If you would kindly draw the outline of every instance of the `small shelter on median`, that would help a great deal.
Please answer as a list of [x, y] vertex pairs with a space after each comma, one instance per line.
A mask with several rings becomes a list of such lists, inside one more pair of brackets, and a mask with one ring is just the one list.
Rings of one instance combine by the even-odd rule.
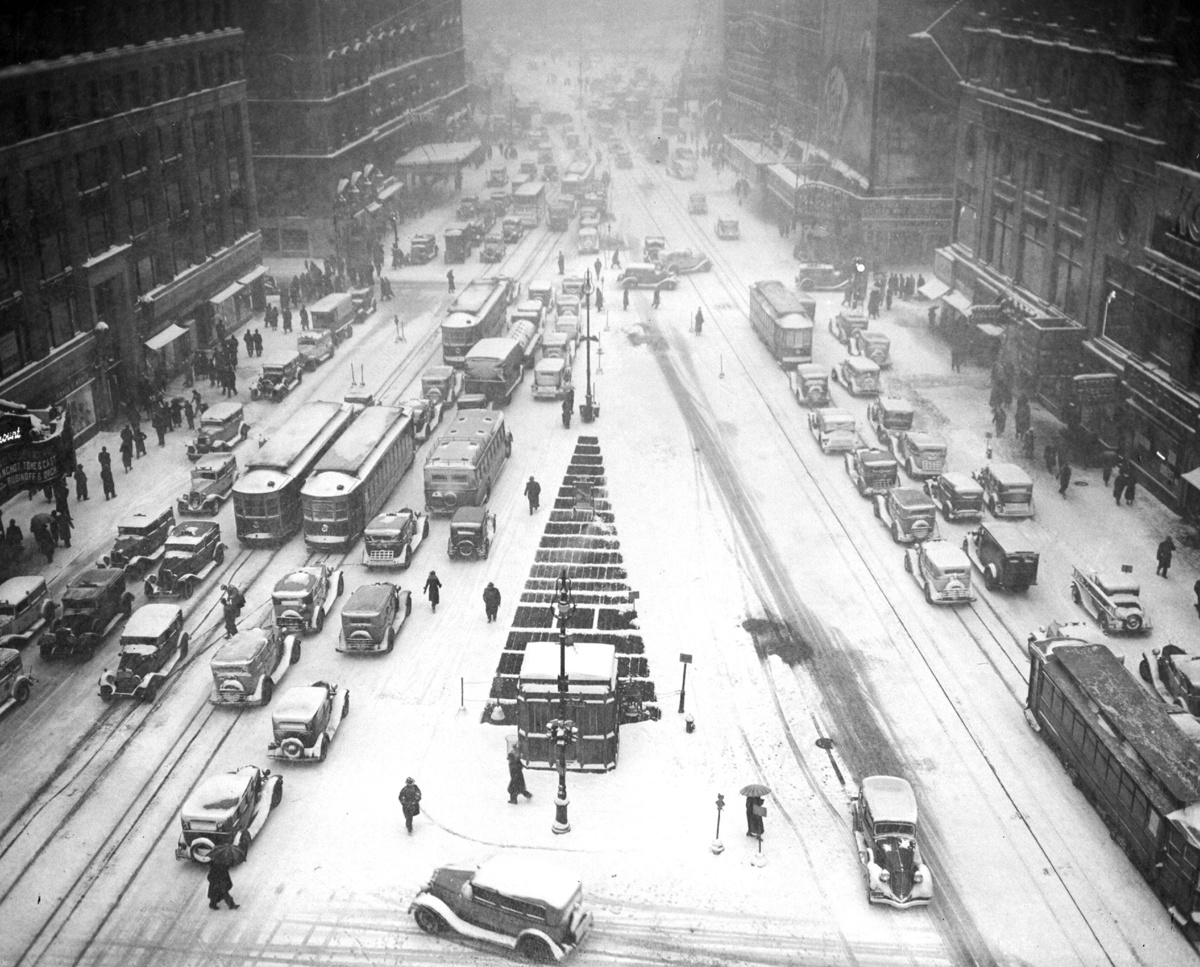
[[[568, 682], [565, 718], [578, 726], [578, 738], [567, 746], [567, 768], [573, 771], [609, 771], [616, 767], [619, 745], [619, 709], [616, 692], [617, 662], [615, 645], [592, 642], [576, 642], [566, 647], [566, 670]], [[554, 640], [527, 643], [518, 680], [517, 715], [519, 756], [526, 766], [536, 768], [558, 768], [558, 749], [549, 732], [548, 723], [561, 715], [558, 682], [560, 667], [560, 644]]]
[[476, 156], [482, 159], [483, 149], [481, 142], [477, 141], [435, 143], [416, 146], [396, 161], [396, 176], [404, 179], [410, 188], [418, 183], [435, 179], [453, 178], [454, 174], [467, 164], [472, 163]]

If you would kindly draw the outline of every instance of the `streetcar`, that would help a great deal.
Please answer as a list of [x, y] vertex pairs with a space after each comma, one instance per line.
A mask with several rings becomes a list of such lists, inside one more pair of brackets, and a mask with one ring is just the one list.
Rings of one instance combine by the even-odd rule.
[[585, 195], [593, 190], [595, 179], [595, 167], [592, 162], [584, 161], [576, 161], [569, 164], [561, 179], [560, 186], [563, 195], [573, 197], [580, 202]]
[[400, 407], [377, 405], [365, 408], [352, 425], [330, 447], [301, 488], [304, 540], [309, 547], [317, 550], [346, 549], [358, 539], [413, 462], [416, 444], [413, 422]]
[[480, 339], [502, 335], [506, 325], [506, 312], [508, 305], [508, 281], [503, 279], [481, 279], [470, 282], [456, 298], [441, 326], [443, 363], [462, 369], [467, 353]]
[[300, 530], [302, 523], [301, 489], [306, 478], [330, 446], [345, 430], [354, 418], [354, 409], [336, 403], [316, 401], [304, 404], [247, 463], [245, 471], [233, 486], [235, 523], [239, 542], [249, 546], [267, 546], [281, 544]]
[[487, 503], [493, 486], [510, 453], [509, 437], [502, 412], [490, 410], [468, 410], [460, 413], [438, 440], [427, 458], [424, 468], [425, 509], [432, 516], [450, 517], [459, 506], [481, 506]]
[[782, 368], [789, 369], [812, 361], [813, 318], [815, 306], [811, 299], [803, 300], [778, 281], [760, 281], [749, 286], [749, 320], [753, 328]]
[[527, 183], [514, 190], [512, 196], [512, 214], [518, 216], [527, 230], [537, 227], [546, 215], [547, 209], [547, 200], [546, 187], [543, 182], [534, 180]]

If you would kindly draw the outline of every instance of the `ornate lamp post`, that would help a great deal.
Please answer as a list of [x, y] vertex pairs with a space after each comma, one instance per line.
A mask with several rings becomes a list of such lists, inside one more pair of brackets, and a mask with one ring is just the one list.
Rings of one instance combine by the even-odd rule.
[[580, 410], [582, 422], [587, 423], [593, 422], [598, 413], [598, 408], [594, 403], [591, 375], [591, 354], [590, 349], [593, 338], [590, 327], [590, 317], [591, 295], [595, 288], [591, 279], [590, 269], [585, 272], [585, 279], [582, 291], [584, 298], [586, 321], [585, 352], [586, 356], [586, 384], [585, 401]]
[[558, 579], [556, 589], [556, 599], [553, 605], [555, 618], [558, 623], [560, 650], [560, 673], [558, 679], [559, 703], [559, 717], [547, 723], [548, 732], [557, 746], [559, 785], [555, 802], [556, 814], [552, 829], [555, 834], [564, 834], [571, 831], [568, 815], [569, 802], [566, 785], [566, 745], [577, 738], [578, 730], [574, 722], [567, 719], [567, 703], [568, 679], [565, 665], [566, 651], [568, 645], [567, 626], [575, 607], [567, 574], [564, 568]]

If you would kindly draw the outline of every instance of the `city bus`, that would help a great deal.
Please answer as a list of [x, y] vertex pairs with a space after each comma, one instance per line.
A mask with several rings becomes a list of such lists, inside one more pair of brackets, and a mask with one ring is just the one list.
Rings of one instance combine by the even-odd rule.
[[481, 339], [502, 334], [506, 324], [506, 312], [508, 304], [508, 282], [500, 279], [479, 279], [468, 284], [451, 305], [441, 327], [444, 364], [462, 368], [466, 355], [472, 346]]
[[547, 195], [545, 183], [539, 181], [530, 181], [514, 190], [512, 198], [512, 214], [519, 216], [527, 229], [531, 229], [539, 225], [546, 214], [547, 206]]
[[1200, 753], [1193, 737], [1179, 722], [1192, 726], [1190, 716], [1178, 714], [1140, 685], [1120, 659], [1105, 646], [1066, 636], [1052, 624], [1045, 639], [1031, 638], [1028, 649], [1030, 664], [1026, 718], [1057, 754], [1072, 779], [1097, 810], [1112, 835], [1192, 942], [1200, 935], [1194, 916], [1200, 909], [1200, 842], [1196, 840], [1194, 816], [1200, 808]]
[[812, 361], [813, 319], [816, 303], [810, 298], [806, 301], [777, 281], [760, 281], [749, 286], [749, 320], [753, 328], [782, 368], [788, 369]]
[[569, 195], [581, 201], [584, 195], [593, 190], [594, 184], [594, 163], [587, 161], [576, 161], [569, 164], [560, 181], [561, 190], [564, 195]]
[[468, 410], [459, 414], [438, 440], [427, 458], [424, 468], [425, 510], [432, 516], [451, 516], [458, 506], [482, 506], [489, 500], [493, 484], [502, 470], [510, 451], [507, 430], [502, 412], [489, 410]]
[[315, 550], [346, 549], [358, 539], [413, 462], [416, 445], [412, 420], [397, 406], [374, 405], [364, 409], [351, 427], [332, 444], [303, 485], [301, 491], [304, 539], [307, 545]]
[[296, 533], [302, 526], [301, 490], [304, 481], [326, 451], [354, 419], [354, 410], [337, 403], [315, 401], [304, 404], [257, 453], [248, 458], [244, 472], [234, 485], [233, 496], [236, 530], [239, 541], [247, 546], [268, 546], [282, 543]]

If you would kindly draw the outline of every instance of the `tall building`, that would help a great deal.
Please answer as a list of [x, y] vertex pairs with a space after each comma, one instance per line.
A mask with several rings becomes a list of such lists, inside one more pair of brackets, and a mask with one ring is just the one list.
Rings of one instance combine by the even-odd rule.
[[233, 2], [84, 4], [67, 0], [44, 0], [0, 14], [0, 398], [33, 407], [57, 406], [70, 415], [76, 439], [87, 436], [145, 381], [178, 367], [184, 355], [211, 342], [213, 322], [223, 313], [245, 311], [260, 252], [244, 78], [244, 38], [235, 24]]
[[925, 32], [932, 24], [958, 22], [954, 3], [940, 0], [847, 0], [833, 5], [819, 0], [725, 0], [723, 122], [731, 162], [742, 174], [765, 189], [773, 216], [798, 223], [797, 247], [806, 259], [837, 262], [861, 255], [883, 265], [914, 265], [932, 258], [933, 250], [946, 241], [952, 201], [954, 132], [958, 108], [958, 79], [953, 64], [956, 30], [939, 45]]
[[373, 201], [364, 195], [349, 209], [339, 197], [339, 185], [368, 170], [382, 174], [374, 188], [382, 187], [396, 160], [420, 144], [453, 140], [453, 129], [468, 107], [460, 0], [257, 0], [241, 3], [240, 22], [254, 56], [248, 60], [249, 105], [260, 215], [266, 251], [304, 257], [335, 254], [347, 228], [339, 219], [352, 219]]
[[938, 253], [936, 276], [951, 290], [942, 297], [964, 322], [996, 321], [1008, 330], [1008, 357], [1024, 387], [1061, 415], [1074, 435], [1119, 449], [1132, 460], [1143, 483], [1173, 505], [1200, 507], [1200, 288], [1200, 75], [1197, 71], [1197, 24], [1190, 5], [1167, 0], [1116, 0], [1095, 4], [1012, 0], [983, 6], [968, 21], [951, 243]]

